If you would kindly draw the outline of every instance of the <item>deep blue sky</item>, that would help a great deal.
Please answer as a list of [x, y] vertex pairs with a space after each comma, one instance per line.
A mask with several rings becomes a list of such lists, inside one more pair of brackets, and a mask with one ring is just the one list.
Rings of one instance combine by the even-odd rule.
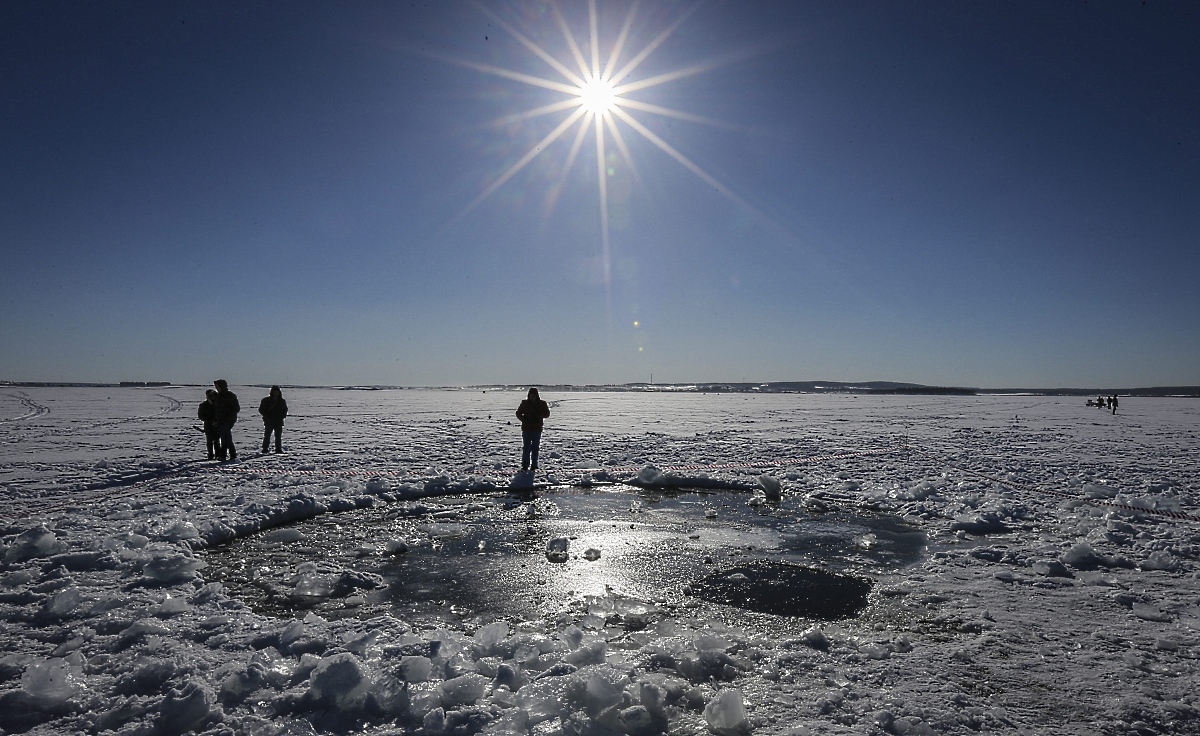
[[[424, 385], [641, 381], [892, 380], [987, 387], [1200, 385], [1200, 9], [1189, 3], [687, 2], [643, 0], [618, 67], [682, 17], [687, 17], [626, 81], [704, 65], [706, 70], [627, 95], [694, 116], [672, 117], [631, 109], [633, 116], [706, 175], [704, 179], [620, 121], [632, 168], [606, 134], [609, 242], [606, 284], [594, 133], [564, 173], [575, 131], [554, 142], [476, 206], [470, 204], [570, 112], [521, 119], [513, 115], [569, 97], [483, 70], [484, 66], [566, 82], [501, 25], [500, 18], [568, 66], [576, 66], [559, 28], [542, 2], [460, 3], [37, 2], [0, 4], [0, 379], [195, 382]], [[607, 59], [630, 5], [601, 1], [598, 10], [601, 57]], [[586, 1], [561, 4], [585, 56], [590, 54]]]

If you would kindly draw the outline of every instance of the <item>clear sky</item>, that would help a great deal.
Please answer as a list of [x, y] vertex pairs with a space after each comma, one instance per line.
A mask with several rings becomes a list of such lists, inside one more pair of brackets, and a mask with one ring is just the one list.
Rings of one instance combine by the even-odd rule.
[[[1200, 385], [1200, 6], [1189, 2], [681, 2], [596, 2], [594, 33], [587, 1], [541, 2], [205, 2], [13, 2], [0, 4], [0, 379], [58, 381], [165, 380], [179, 382], [426, 385], [811, 380], [888, 380], [987, 387]], [[598, 101], [578, 95], [596, 61], [607, 82]], [[602, 119], [603, 175], [599, 173], [595, 110]]]

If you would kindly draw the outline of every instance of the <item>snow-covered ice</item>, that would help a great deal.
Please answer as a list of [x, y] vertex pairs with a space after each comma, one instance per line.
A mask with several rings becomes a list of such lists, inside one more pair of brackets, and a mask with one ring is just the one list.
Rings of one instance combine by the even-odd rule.
[[[1124, 398], [1116, 415], [1083, 406], [1083, 399], [1028, 396], [932, 397], [651, 393], [547, 393], [552, 409], [542, 447], [544, 474], [519, 476], [520, 434], [512, 414], [522, 395], [499, 390], [289, 390], [283, 455], [256, 456], [261, 427], [249, 415], [234, 429], [244, 460], [227, 466], [207, 462], [193, 416], [204, 387], [128, 388], [5, 387], [0, 395], [0, 729], [5, 733], [206, 733], [621, 734], [688, 734], [1199, 733], [1200, 505], [1200, 401]], [[829, 620], [735, 608], [700, 595], [706, 580], [737, 590], [798, 560], [870, 583], [866, 605], [855, 615]], [[466, 553], [486, 577], [422, 581], [420, 615], [388, 597], [409, 562]], [[498, 615], [453, 598], [487, 579], [515, 606]], [[609, 525], [571, 519], [581, 508], [602, 510]], [[247, 407], [266, 390], [234, 386]], [[487, 535], [489, 524], [521, 539]]]

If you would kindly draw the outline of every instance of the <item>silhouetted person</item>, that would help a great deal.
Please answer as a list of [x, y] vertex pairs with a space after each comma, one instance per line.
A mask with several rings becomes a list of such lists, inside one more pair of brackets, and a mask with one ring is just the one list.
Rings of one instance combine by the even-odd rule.
[[208, 459], [213, 461], [220, 443], [216, 419], [216, 406], [215, 399], [218, 392], [209, 388], [206, 392], [206, 400], [200, 403], [198, 409], [198, 418], [202, 423], [207, 447]]
[[262, 450], [264, 454], [268, 452], [272, 433], [274, 433], [274, 448], [276, 453], [282, 452], [281, 443], [281, 433], [284, 419], [288, 413], [288, 406], [282, 395], [279, 385], [273, 385], [270, 390], [269, 395], [261, 400], [258, 410], [263, 419], [265, 427]]
[[1097, 400], [1097, 406], [1101, 408], [1106, 408], [1106, 402], [1105, 397], [1101, 396]]
[[241, 407], [236, 394], [228, 390], [228, 383], [223, 379], [219, 379], [213, 382], [216, 388], [215, 407], [215, 419], [219, 436], [219, 445], [217, 449], [217, 456], [220, 461], [236, 459], [237, 456], [231, 433]]
[[1112, 414], [1115, 415], [1118, 405], [1118, 399], [1116, 393], [1110, 397], [1110, 405], [1112, 410]]
[[529, 470], [537, 470], [541, 435], [543, 428], [543, 420], [551, 415], [547, 402], [541, 400], [537, 388], [530, 388], [527, 399], [523, 400], [516, 411], [516, 416], [521, 420], [523, 444], [522, 457], [522, 471]]

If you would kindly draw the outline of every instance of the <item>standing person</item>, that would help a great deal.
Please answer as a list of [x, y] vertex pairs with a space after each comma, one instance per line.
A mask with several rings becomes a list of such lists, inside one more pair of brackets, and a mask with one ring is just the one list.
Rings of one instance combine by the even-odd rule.
[[521, 402], [516, 412], [516, 416], [521, 420], [523, 444], [522, 457], [522, 471], [538, 469], [538, 460], [541, 434], [543, 429], [543, 419], [550, 417], [550, 411], [547, 403], [540, 398], [537, 388], [530, 388], [526, 399]]
[[1112, 414], [1115, 416], [1118, 405], [1118, 399], [1116, 393], [1110, 397], [1110, 405], [1112, 409]]
[[217, 449], [217, 458], [222, 461], [237, 459], [236, 449], [233, 443], [231, 431], [236, 421], [240, 406], [237, 396], [233, 392], [229, 391], [227, 382], [223, 379], [218, 379], [213, 383], [216, 388], [215, 407], [215, 417], [219, 438], [219, 445]]
[[288, 406], [282, 395], [279, 385], [273, 385], [270, 390], [269, 395], [261, 400], [258, 410], [263, 419], [265, 430], [262, 451], [266, 455], [270, 444], [270, 438], [273, 432], [275, 453], [281, 453], [281, 433], [284, 419], [288, 413]]
[[216, 419], [216, 406], [215, 399], [217, 392], [209, 388], [206, 392], [206, 400], [200, 403], [198, 409], [198, 419], [203, 423], [203, 430], [206, 440], [208, 459], [213, 460], [220, 444], [219, 435]]

